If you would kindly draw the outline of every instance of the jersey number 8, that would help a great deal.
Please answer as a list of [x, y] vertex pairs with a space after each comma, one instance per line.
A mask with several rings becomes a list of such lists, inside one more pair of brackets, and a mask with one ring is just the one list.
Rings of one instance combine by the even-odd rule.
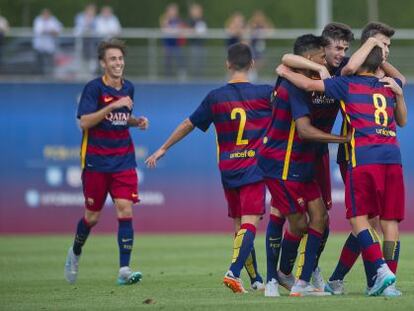
[[[375, 109], [375, 114], [374, 112], [375, 119], [375, 123], [384, 127], [388, 125], [388, 115], [386, 110], [387, 106], [387, 102], [385, 97], [382, 94], [376, 93], [374, 94], [373, 95], [373, 101]], [[382, 116], [383, 122], [381, 122], [381, 114]]]

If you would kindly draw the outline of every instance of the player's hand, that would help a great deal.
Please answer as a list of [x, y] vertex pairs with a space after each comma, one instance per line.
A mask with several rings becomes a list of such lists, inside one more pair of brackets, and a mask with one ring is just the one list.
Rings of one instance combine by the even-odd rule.
[[331, 76], [328, 70], [325, 66], [321, 66], [320, 70], [318, 72], [322, 80], [326, 79], [331, 78]]
[[136, 125], [139, 129], [144, 130], [146, 130], [149, 126], [149, 121], [146, 117], [142, 116], [141, 116], [137, 118], [136, 119]]
[[391, 89], [397, 96], [399, 96], [403, 95], [403, 91], [402, 89], [394, 79], [389, 77], [384, 77], [378, 81], [382, 82], [386, 84], [384, 86]]
[[145, 160], [145, 164], [150, 168], [155, 168], [158, 160], [164, 156], [167, 150], [160, 148]]
[[128, 96], [124, 97], [123, 97], [116, 101], [112, 103], [111, 104], [110, 106], [114, 109], [116, 109], [124, 107], [129, 108], [127, 109], [132, 110], [133, 106], [133, 102], [131, 98]]
[[286, 73], [290, 72], [292, 70], [289, 67], [282, 64], [281, 64], [276, 68], [276, 72], [279, 76], [284, 77], [286, 77]]

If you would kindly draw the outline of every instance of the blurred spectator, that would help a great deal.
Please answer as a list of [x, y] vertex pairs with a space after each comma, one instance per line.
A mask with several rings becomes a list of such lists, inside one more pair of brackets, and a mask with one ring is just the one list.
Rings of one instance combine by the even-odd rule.
[[46, 8], [42, 10], [41, 14], [34, 19], [33, 28], [34, 34], [33, 43], [33, 47], [37, 54], [38, 67], [41, 73], [48, 75], [52, 73], [54, 68], [54, 56], [57, 50], [57, 38], [60, 33], [62, 29], [62, 25], [60, 21], [55, 17], [51, 14], [50, 10]]
[[245, 30], [245, 19], [243, 15], [239, 12], [235, 12], [228, 18], [225, 24], [225, 28], [228, 35], [227, 44], [227, 46], [240, 42], [244, 39], [243, 38]]
[[257, 76], [257, 72], [264, 66], [263, 59], [264, 54], [266, 49], [266, 42], [263, 36], [266, 31], [268, 31], [274, 27], [272, 22], [265, 15], [262, 10], [256, 10], [248, 22], [248, 29], [250, 41], [250, 46], [251, 46], [255, 61], [255, 69], [250, 71], [251, 76], [251, 80], [256, 80]]
[[207, 25], [203, 17], [203, 9], [201, 5], [196, 3], [194, 3], [189, 6], [189, 16], [188, 25], [189, 27], [195, 35], [201, 37], [199, 38], [193, 38], [189, 40], [190, 51], [190, 68], [191, 74], [198, 77], [202, 75], [205, 64], [205, 56], [204, 39], [201, 38], [207, 31]]
[[74, 31], [75, 36], [81, 38], [82, 46], [82, 58], [87, 64], [90, 73], [95, 73], [97, 69], [96, 54], [97, 45], [96, 20], [96, 6], [93, 4], [88, 4], [83, 11], [77, 14], [75, 18], [75, 22]]
[[121, 33], [122, 28], [118, 18], [113, 14], [113, 9], [109, 6], [105, 6], [101, 8], [100, 14], [96, 17], [96, 32], [98, 36], [103, 39], [108, 39], [119, 36]]
[[185, 74], [183, 54], [181, 46], [185, 44], [185, 40], [179, 37], [180, 33], [185, 26], [179, 15], [179, 12], [177, 4], [171, 2], [166, 8], [165, 12], [161, 15], [160, 20], [160, 27], [162, 32], [166, 35], [163, 40], [165, 57], [165, 74], [169, 76], [173, 75], [175, 71], [175, 67], [179, 77], [185, 80], [186, 72]]
[[273, 28], [273, 24], [265, 15], [262, 10], [256, 10], [248, 22], [248, 27], [250, 38], [250, 44], [256, 60], [261, 59], [266, 48], [266, 43], [263, 38], [263, 34], [267, 31]]
[[0, 15], [0, 65], [1, 67], [3, 56], [3, 49], [4, 39], [9, 30], [9, 26], [8, 22], [6, 18]]

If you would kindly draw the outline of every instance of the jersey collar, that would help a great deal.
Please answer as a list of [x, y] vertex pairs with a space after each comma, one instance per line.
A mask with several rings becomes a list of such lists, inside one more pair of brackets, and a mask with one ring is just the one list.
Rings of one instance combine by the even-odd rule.
[[[105, 75], [102, 76], [102, 81], [104, 84], [105, 85], [113, 88], [115, 89], [117, 88], [112, 87], [114, 86], [109, 85], [107, 76]], [[124, 80], [125, 79], [121, 78], [121, 90], [124, 84]]]

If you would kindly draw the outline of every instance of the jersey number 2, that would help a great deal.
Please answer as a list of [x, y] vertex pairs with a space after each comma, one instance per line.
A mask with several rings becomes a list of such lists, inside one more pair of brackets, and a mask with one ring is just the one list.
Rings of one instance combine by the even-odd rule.
[[238, 132], [237, 134], [236, 145], [247, 145], [248, 143], [248, 139], [243, 139], [243, 135], [247, 117], [246, 116], [246, 112], [244, 109], [240, 108], [234, 108], [231, 112], [231, 120], [235, 120], [237, 119], [237, 115], [240, 115], [240, 120]]
[[[374, 94], [373, 95], [373, 101], [375, 109], [375, 114], [374, 112], [375, 119], [375, 123], [382, 126], [386, 127], [388, 124], [388, 115], [386, 110], [387, 106], [387, 102], [385, 97], [382, 94], [376, 93]], [[383, 122], [381, 122], [381, 114], [382, 116]]]

